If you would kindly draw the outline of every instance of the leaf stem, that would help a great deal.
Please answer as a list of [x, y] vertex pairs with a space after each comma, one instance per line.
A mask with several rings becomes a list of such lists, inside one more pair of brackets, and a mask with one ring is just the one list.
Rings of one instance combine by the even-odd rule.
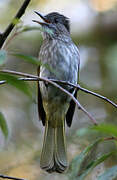
[[14, 20], [18, 19], [19, 20], [25, 12], [26, 8], [27, 8], [31, 0], [25, 0], [23, 4], [22, 4], [20, 8], [13, 19], [4, 32], [0, 34], [0, 49], [1, 49], [4, 43], [11, 32], [15, 26], [16, 24], [15, 25]]

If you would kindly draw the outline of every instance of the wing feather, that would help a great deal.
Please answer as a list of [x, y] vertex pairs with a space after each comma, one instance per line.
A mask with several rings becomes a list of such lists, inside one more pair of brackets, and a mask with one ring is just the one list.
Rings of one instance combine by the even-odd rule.
[[[66, 121], [69, 128], [71, 126], [74, 113], [76, 104], [75, 103], [72, 99], [70, 102], [70, 105], [66, 115]], [[76, 99], [77, 97], [77, 91], [76, 89], [74, 96]]]
[[[45, 127], [45, 124], [46, 114], [43, 106], [42, 97], [40, 89], [39, 81], [37, 81], [37, 85], [38, 95], [38, 111], [39, 117], [42, 121], [42, 123]], [[40, 67], [38, 67], [37, 72], [38, 76], [40, 76]]]

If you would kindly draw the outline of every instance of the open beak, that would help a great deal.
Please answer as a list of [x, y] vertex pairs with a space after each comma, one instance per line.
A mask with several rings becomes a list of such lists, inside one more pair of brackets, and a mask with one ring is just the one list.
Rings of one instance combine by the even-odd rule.
[[45, 25], [50, 24], [50, 21], [49, 21], [42, 15], [38, 12], [36, 11], [34, 11], [37, 15], [41, 17], [41, 20], [42, 18], [44, 22], [41, 22], [36, 20], [32, 20], [32, 21], [37, 23], [41, 25]]

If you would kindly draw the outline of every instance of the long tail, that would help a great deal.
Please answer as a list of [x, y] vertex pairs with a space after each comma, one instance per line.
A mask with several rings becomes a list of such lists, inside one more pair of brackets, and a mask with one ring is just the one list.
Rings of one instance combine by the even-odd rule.
[[45, 170], [51, 173], [52, 172], [56, 171], [57, 172], [62, 173], [67, 167], [66, 148], [65, 147], [65, 129], [64, 120], [61, 125], [60, 127], [60, 125], [57, 127], [52, 127], [50, 123], [47, 121], [46, 120], [45, 132], [44, 136], [44, 140], [43, 147], [40, 160], [40, 167]]

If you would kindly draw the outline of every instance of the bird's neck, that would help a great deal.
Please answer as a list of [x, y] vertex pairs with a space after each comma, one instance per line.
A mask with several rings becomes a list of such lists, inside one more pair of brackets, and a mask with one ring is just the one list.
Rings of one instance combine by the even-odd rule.
[[57, 40], [60, 41], [67, 43], [70, 43], [72, 41], [70, 35], [62, 33], [58, 34], [51, 35], [47, 33], [43, 33], [43, 41], [46, 42]]

